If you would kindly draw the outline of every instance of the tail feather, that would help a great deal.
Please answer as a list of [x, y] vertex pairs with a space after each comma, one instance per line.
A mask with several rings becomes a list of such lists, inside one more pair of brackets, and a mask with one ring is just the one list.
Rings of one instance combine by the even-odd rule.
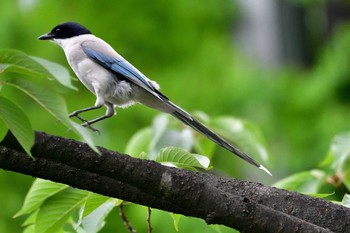
[[256, 161], [246, 154], [242, 152], [238, 149], [236, 148], [224, 139], [215, 133], [196, 119], [188, 113], [169, 101], [166, 102], [175, 110], [170, 114], [172, 115], [187, 125], [191, 127], [211, 140], [222, 147], [229, 151], [238, 156], [249, 163], [261, 169], [270, 175], [272, 174], [264, 167]]

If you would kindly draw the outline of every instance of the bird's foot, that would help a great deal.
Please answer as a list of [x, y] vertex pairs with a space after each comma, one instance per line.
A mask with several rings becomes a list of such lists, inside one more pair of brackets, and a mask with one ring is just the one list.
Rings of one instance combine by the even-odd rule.
[[96, 133], [100, 134], [100, 131], [97, 129], [91, 126], [89, 122], [85, 120], [85, 123], [82, 124], [83, 127], [87, 127], [88, 128], [94, 132], [98, 132]]
[[68, 115], [69, 118], [75, 117], [79, 119], [81, 122], [85, 122], [81, 125], [84, 127], [87, 127], [88, 128], [94, 132], [98, 132], [96, 133], [100, 134], [100, 131], [97, 129], [91, 126], [90, 122], [89, 121], [85, 119], [80, 116], [79, 117], [79, 113], [80, 112], [76, 111]]
[[77, 111], [75, 111], [71, 113], [67, 116], [70, 118], [74, 117], [78, 117], [79, 118], [78, 114], [80, 113]]
[[75, 117], [77, 118], [82, 122], [84, 122], [84, 124], [89, 122], [87, 121], [89, 120], [87, 120], [83, 118], [78, 115], [80, 113], [74, 112], [68, 115], [69, 118]]

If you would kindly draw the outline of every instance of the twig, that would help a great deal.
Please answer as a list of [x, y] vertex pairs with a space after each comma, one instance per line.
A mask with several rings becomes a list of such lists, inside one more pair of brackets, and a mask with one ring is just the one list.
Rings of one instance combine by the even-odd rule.
[[148, 222], [148, 233], [152, 233], [151, 217], [151, 208], [149, 207], [147, 207], [148, 209], [147, 224]]
[[123, 221], [126, 228], [127, 228], [128, 232], [132, 233], [136, 233], [137, 232], [131, 225], [131, 224], [127, 218], [124, 211], [124, 204], [122, 203], [119, 207], [119, 212], [120, 210], [119, 214]]

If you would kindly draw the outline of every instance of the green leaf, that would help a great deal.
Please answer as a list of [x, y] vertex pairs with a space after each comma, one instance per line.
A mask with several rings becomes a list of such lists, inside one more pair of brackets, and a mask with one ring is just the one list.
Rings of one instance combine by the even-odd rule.
[[330, 151], [329, 151], [323, 159], [318, 165], [318, 167], [325, 168], [331, 167], [334, 162], [335, 158], [334, 154]]
[[21, 209], [16, 213], [14, 217], [18, 217], [22, 215], [28, 214], [34, 211], [40, 207], [45, 200], [63, 190], [67, 188], [68, 186], [63, 184], [51, 182], [51, 181], [40, 179], [36, 179], [33, 183], [25, 198], [24, 203]]
[[97, 208], [86, 217], [83, 219], [82, 223], [83, 229], [84, 229], [86, 233], [97, 233], [105, 224], [105, 219], [112, 210], [116, 207], [117, 199], [113, 199], [111, 198]]
[[180, 214], [170, 213], [171, 216], [173, 220], [175, 230], [178, 232], [179, 232], [179, 223], [182, 215]]
[[39, 212], [39, 209], [36, 210], [36, 211], [30, 214], [22, 225], [23, 226], [27, 226], [35, 224], [38, 212]]
[[64, 86], [71, 89], [75, 90], [79, 90], [77, 88], [72, 85], [72, 79], [67, 69], [64, 67], [56, 63], [54, 63], [45, 59], [33, 56], [30, 56], [30, 57], [47, 69], [54, 78], [60, 83]]
[[178, 130], [170, 129], [165, 130], [159, 139], [156, 143], [152, 144], [151, 150], [149, 152], [149, 157], [150, 159], [154, 159], [156, 154], [163, 148], [168, 147], [176, 147], [181, 148], [187, 151], [191, 151], [193, 144], [193, 131], [189, 128], [187, 127], [182, 130]]
[[25, 93], [52, 115], [67, 126], [70, 126], [70, 121], [68, 117], [67, 107], [63, 98], [57, 94], [51, 91], [38, 86], [32, 82], [26, 80], [13, 78], [2, 82], [2, 84], [11, 86]]
[[[171, 146], [174, 147], [179, 147], [189, 151], [193, 148], [194, 140], [193, 130], [188, 127], [182, 127], [179, 129], [175, 127], [172, 127], [171, 123], [176, 120], [165, 114], [159, 114], [155, 119], [153, 123], [153, 135], [151, 143], [149, 148], [148, 155], [149, 159], [154, 159], [160, 149]], [[178, 121], [175, 122], [178, 123]]]
[[40, 87], [29, 81], [21, 79], [16, 79], [14, 78], [9, 80], [2, 82], [2, 84], [8, 85], [18, 89], [26, 94], [30, 97], [52, 115], [73, 131], [73, 132], [79, 136], [93, 149], [97, 152], [98, 151], [93, 141], [91, 134], [88, 130], [74, 122], [69, 119], [66, 105], [64, 99], [60, 96], [53, 92]]
[[16, 73], [38, 77], [50, 78], [55, 79], [64, 86], [71, 89], [78, 90], [71, 84], [71, 78], [67, 69], [60, 65], [38, 57], [30, 56], [23, 52], [18, 50], [12, 49], [0, 49], [0, 73], [5, 72], [9, 72]]
[[214, 225], [209, 225], [210, 228], [214, 230], [216, 231], [214, 232], [221, 233], [229, 232], [232, 233], [239, 233], [239, 231], [237, 231], [231, 228], [229, 228], [225, 226], [221, 225], [213, 224]]
[[95, 144], [92, 137], [91, 132], [90, 130], [73, 121], [70, 121], [71, 126], [70, 129], [76, 134], [81, 137], [82, 140], [88, 144], [90, 148], [94, 150], [96, 153], [100, 154], [100, 152], [95, 145]]
[[34, 133], [31, 125], [25, 113], [15, 104], [9, 100], [5, 98], [0, 96], [0, 119], [6, 124], [8, 128], [13, 134], [21, 145], [28, 155], [31, 155], [30, 151], [32, 146], [34, 143]]
[[220, 135], [234, 144], [248, 154], [253, 155], [259, 155], [262, 160], [266, 162], [268, 161], [268, 154], [266, 148], [266, 144], [265, 140], [261, 131], [255, 124], [245, 121], [231, 117], [221, 117], [211, 120], [210, 125], [213, 129], [216, 132]]
[[[27, 217], [27, 218], [24, 222], [23, 224], [22, 222], [22, 227], [29, 226], [34, 226], [34, 225], [36, 221], [36, 216], [38, 215], [39, 211], [39, 209], [36, 210], [36, 211], [29, 215], [29, 217]], [[33, 227], [33, 231], [34, 233], [34, 229]]]
[[71, 188], [68, 188], [47, 199], [41, 206], [37, 217], [37, 221], [35, 225], [35, 233], [50, 233], [55, 232], [62, 228], [65, 224], [67, 220], [73, 212], [79, 208], [85, 201], [88, 195], [87, 191], [80, 190]]
[[344, 172], [343, 184], [344, 184], [348, 191], [349, 189], [350, 191], [350, 172], [349, 170], [346, 172]]
[[[71, 83], [69, 74], [67, 70], [61, 66], [40, 58], [31, 57], [20, 51], [12, 49], [0, 49], [0, 72], [13, 72], [27, 75], [31, 75], [35, 77], [47, 77], [56, 79], [65, 86], [70, 88], [74, 88]], [[34, 83], [21, 79], [12, 78], [2, 82], [2, 84], [9, 85], [18, 89], [30, 96], [32, 98], [51, 114], [58, 119], [69, 128], [72, 129], [74, 133], [81, 137], [94, 151], [99, 152], [93, 142], [90, 132], [89, 132], [71, 121], [68, 117], [67, 109], [63, 98], [52, 92], [36, 85]], [[20, 142], [28, 154], [30, 154], [29, 142], [18, 137], [19, 132], [12, 132]], [[6, 124], [10, 128], [7, 121], [3, 119]], [[27, 130], [27, 127], [23, 127], [23, 131]], [[34, 140], [34, 135], [32, 135], [32, 139]], [[24, 119], [23, 124], [26, 123]]]
[[214, 154], [216, 148], [216, 144], [210, 140], [205, 137], [197, 137], [194, 145], [195, 149], [195, 151], [199, 153], [199, 154], [203, 154], [207, 156], [208, 158], [212, 158], [212, 157]]
[[342, 200], [342, 205], [348, 208], [350, 208], [350, 195], [349, 194], [345, 194]]
[[207, 169], [209, 167], [210, 161], [207, 157], [201, 155], [193, 154], [190, 153], [186, 151], [181, 148], [173, 147], [168, 147], [160, 150], [155, 160], [163, 164], [169, 164], [173, 165], [177, 167], [184, 167], [182, 168], [194, 167]]
[[336, 172], [343, 172], [350, 171], [350, 133], [343, 133], [345, 134], [340, 134], [335, 137], [332, 142], [331, 147], [331, 153], [335, 156], [333, 165], [335, 168]]
[[316, 170], [307, 171], [294, 174], [275, 183], [273, 186], [278, 188], [285, 189], [292, 191], [294, 191], [306, 193], [318, 193], [320, 185], [323, 184], [326, 175], [323, 171], [314, 169]]
[[149, 147], [152, 139], [152, 136], [153, 132], [151, 128], [145, 128], [136, 132], [128, 142], [126, 146], [126, 148], [125, 153], [135, 157], [137, 157], [143, 152], [148, 152]]
[[[215, 152], [216, 147], [216, 143], [215, 143], [207, 138], [205, 137], [194, 137], [195, 141], [194, 142], [194, 148], [197, 153], [205, 155], [209, 158], [211, 159], [213, 156]], [[206, 125], [209, 125], [210, 119], [210, 118], [208, 115], [201, 111], [197, 111], [193, 113], [193, 116], [199, 120], [201, 122]]]
[[319, 198], [324, 198], [334, 195], [334, 191], [333, 193], [311, 193], [313, 194], [309, 193], [303, 193], [306, 195]]
[[34, 233], [35, 231], [35, 226], [34, 225], [30, 225], [28, 226], [24, 229], [23, 233]]
[[0, 49], [0, 73], [5, 72], [10, 72], [33, 76], [38, 77], [50, 77], [51, 75], [46, 69], [28, 56], [28, 55], [21, 51], [13, 49]]
[[159, 114], [154, 120], [152, 125], [153, 133], [152, 141], [150, 146], [151, 148], [155, 148], [158, 141], [159, 141], [166, 130], [169, 124], [169, 119], [167, 115], [163, 114]]
[[88, 195], [84, 205], [82, 216], [83, 218], [90, 214], [92, 212], [97, 208], [111, 198], [98, 194], [90, 192]]
[[6, 135], [8, 131], [8, 127], [6, 125], [4, 121], [0, 120], [0, 142], [3, 140]]

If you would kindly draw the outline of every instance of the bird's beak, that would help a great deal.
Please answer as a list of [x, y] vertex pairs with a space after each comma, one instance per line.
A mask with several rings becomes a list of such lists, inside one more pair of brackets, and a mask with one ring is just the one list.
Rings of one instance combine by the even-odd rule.
[[37, 38], [40, 40], [49, 40], [53, 39], [53, 35], [51, 33], [47, 33], [43, 35], [42, 35], [39, 37]]

